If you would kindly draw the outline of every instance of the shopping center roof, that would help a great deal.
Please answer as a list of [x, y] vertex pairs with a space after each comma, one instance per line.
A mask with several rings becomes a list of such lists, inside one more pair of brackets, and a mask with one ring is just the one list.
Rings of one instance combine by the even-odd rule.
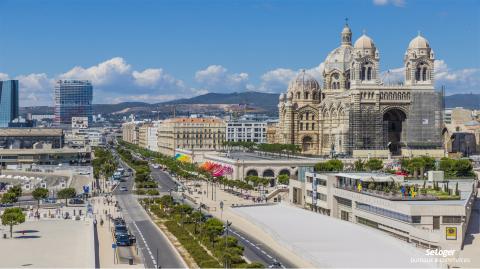
[[234, 208], [233, 211], [263, 229], [281, 244], [319, 268], [435, 268], [435, 264], [424, 262], [411, 262], [417, 259], [426, 258], [425, 251], [417, 248], [407, 243], [392, 237], [380, 231], [349, 222], [341, 220], [284, 204], [269, 206], [243, 207]]

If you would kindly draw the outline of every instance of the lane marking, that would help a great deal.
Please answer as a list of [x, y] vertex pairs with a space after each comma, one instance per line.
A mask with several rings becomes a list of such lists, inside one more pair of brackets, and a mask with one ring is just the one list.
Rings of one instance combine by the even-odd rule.
[[271, 259], [274, 258], [268, 254], [266, 254], [267, 257]]

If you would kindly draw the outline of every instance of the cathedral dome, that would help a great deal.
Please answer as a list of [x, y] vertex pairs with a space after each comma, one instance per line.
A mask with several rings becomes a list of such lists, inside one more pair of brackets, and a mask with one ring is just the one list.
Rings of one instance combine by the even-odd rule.
[[429, 42], [423, 37], [424, 36], [419, 35], [418, 36], [411, 40], [409, 44], [409, 49], [426, 49], [430, 48]]
[[324, 72], [328, 73], [333, 70], [337, 70], [341, 72], [344, 72], [350, 68], [349, 66], [350, 66], [352, 59], [352, 54], [353, 48], [350, 46], [346, 46], [342, 45], [329, 53], [324, 62]]
[[318, 82], [310, 75], [305, 72], [305, 70], [302, 70], [297, 77], [290, 82], [288, 89], [288, 91], [305, 91], [320, 90], [320, 86]]
[[373, 40], [369, 37], [367, 35], [363, 34], [360, 38], [358, 38], [354, 45], [354, 48], [357, 49], [371, 49], [375, 48], [375, 46]]

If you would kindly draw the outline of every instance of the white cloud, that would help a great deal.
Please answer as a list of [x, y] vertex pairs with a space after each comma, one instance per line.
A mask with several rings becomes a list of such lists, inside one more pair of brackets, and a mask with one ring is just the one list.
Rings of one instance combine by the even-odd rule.
[[383, 6], [391, 4], [398, 7], [404, 7], [406, 3], [405, 0], [373, 0], [373, 4], [379, 6]]
[[[287, 90], [289, 82], [297, 76], [301, 70], [295, 70], [284, 68], [278, 68], [267, 72], [261, 76], [261, 82], [257, 90], [265, 92], [284, 92]], [[321, 85], [323, 77], [324, 64], [322, 63], [317, 66], [306, 70], [306, 72], [316, 79]]]
[[[447, 63], [444, 60], [440, 59], [434, 61], [435, 75], [435, 85], [437, 89], [445, 85], [447, 94], [476, 92], [480, 93], [480, 68], [467, 68], [454, 70], [448, 67]], [[404, 81], [404, 75], [405, 67], [398, 67], [400, 68], [391, 69], [382, 73], [381, 77], [385, 84], [394, 84]]]
[[[117, 100], [134, 101], [145, 101], [154, 102], [162, 100], [170, 100], [176, 98], [172, 96], [182, 97], [196, 93], [196, 89], [191, 89], [185, 86], [184, 82], [168, 74], [162, 68], [149, 68], [142, 71], [132, 70], [132, 68], [122, 57], [116, 57], [87, 68], [77, 66], [64, 73], [51, 77], [44, 73], [39, 74], [20, 75], [14, 78], [20, 81], [20, 106], [43, 105], [47, 105], [51, 106], [53, 103], [53, 90], [56, 79], [75, 79], [90, 80], [94, 87], [94, 103], [111, 103]], [[6, 74], [0, 73], [0, 79], [7, 79], [10, 77]]]
[[115, 82], [120, 78], [129, 76], [130, 72], [131, 66], [127, 64], [123, 58], [119, 57], [116, 57], [109, 60], [103, 62], [97, 65], [87, 68], [85, 68], [78, 66], [75, 67], [63, 74], [59, 75], [59, 79], [77, 79], [90, 80], [94, 85], [99, 86], [105, 85], [110, 83]]
[[198, 84], [203, 88], [209, 91], [222, 92], [230, 92], [247, 90], [252, 89], [252, 85], [248, 83], [249, 77], [248, 73], [229, 73], [227, 69], [220, 65], [210, 65], [205, 69], [197, 71], [195, 75], [195, 79]]
[[133, 71], [132, 74], [135, 84], [142, 87], [156, 88], [165, 88], [170, 89], [174, 88], [178, 90], [184, 90], [186, 89], [185, 85], [183, 81], [177, 79], [171, 75], [167, 74], [162, 68], [156, 69], [151, 69], [146, 69], [140, 72], [138, 71]]

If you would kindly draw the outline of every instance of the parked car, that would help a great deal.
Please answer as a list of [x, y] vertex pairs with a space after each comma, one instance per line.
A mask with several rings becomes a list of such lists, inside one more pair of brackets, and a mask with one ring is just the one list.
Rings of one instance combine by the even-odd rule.
[[82, 199], [78, 198], [73, 198], [69, 200], [69, 204], [83, 204], [86, 202]]
[[128, 188], [125, 186], [121, 186], [120, 189], [122, 191], [128, 191]]
[[47, 198], [43, 199], [43, 203], [48, 204], [55, 204], [56, 202], [56, 198], [48, 197], [50, 198]]

